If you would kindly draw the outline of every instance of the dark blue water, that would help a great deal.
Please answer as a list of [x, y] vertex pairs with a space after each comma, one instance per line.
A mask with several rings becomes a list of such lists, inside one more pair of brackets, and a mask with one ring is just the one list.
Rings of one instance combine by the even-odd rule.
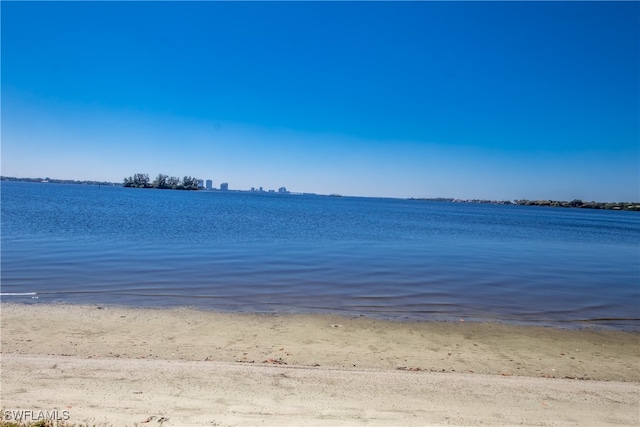
[[[396, 319], [427, 320], [459, 319], [573, 326], [596, 326], [640, 330], [640, 214], [632, 212], [430, 202], [388, 199], [130, 189], [110, 187], [3, 182], [1, 189], [2, 292], [4, 301], [114, 304], [149, 307], [186, 306], [225, 311], [280, 312], [336, 312]], [[36, 292], [32, 295], [7, 295]]]

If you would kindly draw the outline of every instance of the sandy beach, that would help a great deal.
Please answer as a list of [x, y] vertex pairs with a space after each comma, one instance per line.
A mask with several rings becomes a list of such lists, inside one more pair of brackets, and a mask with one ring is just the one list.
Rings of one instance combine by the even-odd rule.
[[[320, 315], [273, 315], [218, 313], [186, 309], [130, 309], [117, 307], [1, 304], [1, 406], [3, 410], [57, 410], [70, 416], [70, 422], [110, 426], [158, 425], [157, 419], [167, 418], [163, 425], [187, 426], [322, 425], [640, 425], [640, 333], [582, 329], [576, 330], [470, 322], [391, 322], [367, 318]], [[141, 423], [153, 416], [151, 423]]]

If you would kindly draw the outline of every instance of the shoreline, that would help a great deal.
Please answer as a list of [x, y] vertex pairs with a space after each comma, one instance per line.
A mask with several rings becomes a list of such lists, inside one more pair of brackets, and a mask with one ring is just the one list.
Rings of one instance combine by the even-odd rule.
[[[168, 425], [211, 425], [212, 419], [220, 425], [357, 425], [463, 425], [483, 423], [493, 425], [556, 423], [569, 426], [596, 419], [600, 425], [640, 422], [640, 334], [633, 332], [506, 325], [501, 323], [388, 321], [362, 317], [315, 314], [256, 314], [212, 312], [185, 308], [143, 309], [52, 304], [20, 304], [3, 302], [0, 306], [2, 357], [2, 409], [48, 409], [72, 407], [73, 422], [82, 422], [84, 417], [106, 425], [139, 422], [146, 412], [164, 410], [173, 420]], [[487, 386], [496, 392], [498, 407], [488, 398]], [[218, 381], [228, 382], [223, 391], [216, 385]], [[228, 393], [236, 397], [235, 403], [225, 400]], [[202, 400], [210, 394], [218, 396], [217, 400]], [[205, 422], [205, 414], [218, 413]], [[514, 394], [523, 397], [512, 404]], [[209, 380], [202, 372], [212, 372]], [[159, 384], [149, 389], [147, 383]]]
[[[132, 308], [123, 306], [60, 304], [21, 304], [2, 302], [0, 314], [2, 353], [71, 355], [85, 357], [119, 357], [198, 361], [207, 359], [228, 362], [259, 363], [272, 357], [282, 358], [282, 364], [313, 365], [318, 363], [314, 358], [324, 359], [329, 365], [342, 368], [360, 367], [378, 369], [393, 369], [410, 365], [421, 370], [437, 372], [471, 371], [490, 375], [539, 376], [554, 378], [572, 377], [592, 380], [640, 381], [640, 336], [639, 332], [597, 328], [565, 329], [548, 326], [518, 325], [498, 322], [446, 321], [407, 321], [385, 320], [370, 317], [329, 314], [284, 314], [221, 312], [182, 307], [172, 308]], [[608, 365], [590, 366], [590, 362], [597, 362], [599, 358], [607, 359]], [[282, 350], [284, 343], [297, 347], [295, 356], [290, 350]], [[629, 370], [628, 361], [637, 362]], [[351, 357], [357, 358], [360, 363], [353, 363]], [[26, 332], [31, 339], [22, 339]], [[520, 360], [508, 358], [509, 353]]]
[[[508, 327], [543, 328], [578, 331], [608, 331], [640, 334], [640, 319], [626, 319], [622, 318], [608, 319], [543, 319], [521, 318], [517, 316], [506, 317], [492, 316], [464, 316], [440, 313], [437, 317], [429, 318], [420, 317], [407, 313], [397, 313], [393, 315], [386, 311], [371, 311], [363, 312], [351, 310], [347, 308], [337, 309], [289, 307], [281, 310], [261, 310], [257, 308], [253, 310], [240, 310], [236, 308], [222, 307], [207, 307], [194, 304], [174, 304], [168, 305], [158, 304], [142, 306], [123, 303], [109, 302], [101, 304], [83, 301], [73, 302], [62, 300], [39, 300], [38, 292], [0, 293], [0, 304], [7, 305], [19, 305], [30, 306], [35, 305], [93, 307], [130, 310], [190, 310], [196, 312], [236, 315], [277, 316], [330, 316], [346, 318], [365, 318], [381, 322], [421, 324], [421, 323], [436, 324], [467, 322], [473, 324], [493, 324], [504, 325]], [[17, 299], [7, 301], [6, 297], [19, 297], [32, 298], [23, 300]]]

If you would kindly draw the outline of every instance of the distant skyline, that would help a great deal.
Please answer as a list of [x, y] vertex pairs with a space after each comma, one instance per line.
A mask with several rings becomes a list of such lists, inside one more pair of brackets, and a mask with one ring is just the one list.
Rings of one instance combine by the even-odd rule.
[[135, 173], [186, 175], [227, 183], [237, 189], [286, 187], [289, 191], [360, 196], [510, 200], [532, 199], [620, 201], [640, 199], [640, 2], [123, 2], [2, 2], [1, 175], [119, 182]]

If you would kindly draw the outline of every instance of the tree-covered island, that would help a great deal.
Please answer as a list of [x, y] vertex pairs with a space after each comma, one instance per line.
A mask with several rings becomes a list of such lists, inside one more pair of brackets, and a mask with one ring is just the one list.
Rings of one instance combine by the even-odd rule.
[[142, 188], [172, 189], [179, 190], [199, 190], [198, 179], [190, 176], [185, 176], [181, 180], [177, 177], [160, 174], [151, 182], [148, 174], [139, 173], [132, 176], [124, 178], [123, 187]]

